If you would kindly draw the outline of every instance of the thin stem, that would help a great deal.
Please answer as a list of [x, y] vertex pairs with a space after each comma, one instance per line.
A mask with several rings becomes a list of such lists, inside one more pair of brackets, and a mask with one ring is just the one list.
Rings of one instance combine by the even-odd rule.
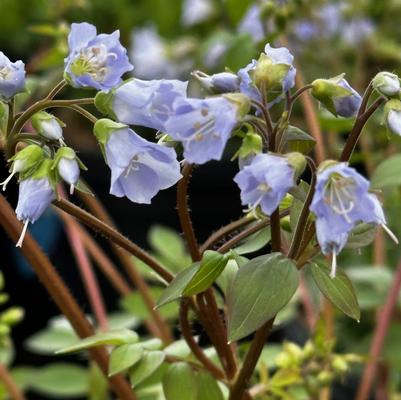
[[[174, 341], [169, 325], [159, 312], [155, 307], [156, 305], [152, 294], [145, 280], [139, 272], [135, 265], [131, 256], [126, 251], [122, 249], [109, 239], [114, 252], [120, 261], [131, 281], [138, 290], [143, 299], [145, 304], [154, 323], [159, 332], [158, 335], [166, 345]], [[115, 225], [113, 221], [99, 200], [94, 196], [90, 196], [79, 191], [78, 194], [93, 214], [99, 219], [103, 221], [109, 226], [114, 227]]]
[[193, 169], [193, 167], [191, 164], [185, 163], [182, 169], [182, 173], [183, 177], [179, 182], [177, 186], [177, 206], [178, 214], [182, 230], [183, 230], [184, 234], [191, 257], [193, 261], [199, 261], [201, 258], [201, 254], [196, 237], [194, 231], [187, 201], [187, 196], [189, 180]]
[[215, 232], [201, 245], [200, 249], [201, 253], [210, 248], [228, 235], [237, 230], [249, 224], [254, 221], [254, 220], [247, 216], [245, 216], [224, 226]]
[[86, 211], [78, 207], [72, 203], [66, 200], [61, 199], [59, 200], [54, 200], [53, 204], [62, 210], [75, 217], [80, 221], [94, 230], [99, 232], [112, 241], [140, 259], [150, 267], [155, 272], [167, 282], [171, 282], [174, 276], [168, 271], [154, 258], [144, 250], [111, 227], [106, 224]]
[[371, 116], [387, 99], [380, 97], [364, 112], [358, 116], [356, 120], [352, 130], [346, 142], [341, 155], [340, 161], [349, 161], [350, 158], [355, 148], [363, 128], [368, 120]]
[[63, 79], [52, 89], [46, 97], [46, 100], [52, 100], [63, 88], [67, 86], [67, 82]]
[[[53, 300], [61, 311], [66, 317], [80, 338], [85, 338], [94, 334], [94, 329], [88, 321], [55, 269], [47, 257], [29, 233], [27, 231], [21, 250], [22, 253], [33, 269]], [[21, 224], [16, 218], [14, 211], [4, 197], [0, 194], [0, 223], [4, 228], [8, 236], [15, 242], [18, 240], [21, 230]], [[112, 388], [118, 397], [125, 400], [136, 400], [137, 397], [123, 376], [121, 374], [108, 378]], [[109, 359], [108, 354], [104, 347], [98, 347], [90, 350], [91, 357], [95, 360], [107, 378], [108, 373], [108, 367]]]
[[78, 105], [71, 105], [66, 107], [74, 110], [82, 115], [87, 119], [94, 124], [97, 122], [98, 118], [96, 117], [91, 113], [82, 107]]
[[400, 289], [401, 291], [401, 261], [399, 261], [397, 268], [393, 277], [392, 285], [389, 291], [385, 304], [378, 317], [370, 348], [368, 360], [361, 380], [356, 399], [359, 400], [364, 400], [368, 399], [375, 376], [379, 360], [390, 324], [393, 313], [397, 305]]
[[271, 225], [271, 237], [272, 251], [275, 252], [280, 252], [281, 250], [281, 234], [280, 219], [280, 215], [278, 207], [272, 214], [270, 219]]
[[[99, 286], [91, 264], [80, 236], [79, 225], [70, 215], [58, 209], [60, 217], [64, 220], [66, 233], [83, 281], [92, 310], [102, 331], [107, 331], [108, 326], [107, 313]], [[61, 190], [62, 196], [66, 195]]]
[[12, 400], [26, 400], [26, 398], [24, 394], [20, 389], [14, 380], [11, 374], [7, 368], [3, 363], [0, 363], [0, 381], [2, 381], [9, 395]]
[[[313, 88], [313, 86], [312, 84], [308, 84], [304, 86], [299, 88], [291, 97], [290, 95], [290, 104], [292, 105], [297, 98], [306, 91]], [[288, 102], [287, 105], [288, 109], [289, 108], [288, 106]]]
[[267, 109], [264, 104], [260, 103], [259, 101], [253, 100], [252, 99], [252, 104], [257, 107], [262, 114], [266, 125], [269, 136], [273, 131], [273, 123], [272, 123], [270, 115]]
[[8, 137], [14, 123], [15, 114], [14, 116], [15, 110], [15, 99], [13, 98], [8, 104], [8, 114], [7, 127], [7, 131], [5, 132], [5, 136]]
[[274, 318], [273, 318], [267, 322], [259, 329], [256, 332], [253, 340], [245, 358], [243, 365], [236, 380], [230, 391], [229, 400], [241, 400], [246, 389], [249, 380], [252, 375], [264, 346], [266, 340], [273, 326]]
[[183, 298], [181, 301], [180, 308], [179, 316], [181, 331], [184, 338], [186, 342], [195, 356], [216, 379], [220, 380], [224, 379], [224, 374], [205, 354], [192, 335], [191, 329], [188, 318], [189, 306], [188, 299]]

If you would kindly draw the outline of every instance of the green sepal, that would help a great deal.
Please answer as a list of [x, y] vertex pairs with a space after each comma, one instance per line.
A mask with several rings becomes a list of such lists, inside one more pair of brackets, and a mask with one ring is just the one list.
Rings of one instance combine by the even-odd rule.
[[307, 162], [305, 157], [302, 153], [296, 152], [290, 152], [292, 153], [288, 153], [284, 156], [288, 159], [288, 164], [293, 167], [295, 171], [295, 175], [294, 178], [297, 179], [304, 171], [306, 167]]
[[8, 104], [2, 101], [0, 101], [0, 133], [4, 135], [6, 135], [7, 131], [7, 127], [9, 114], [9, 108]]
[[372, 86], [378, 93], [383, 95], [387, 97], [394, 97], [399, 96], [400, 92], [400, 90], [396, 90], [392, 89], [389, 91], [385, 89], [392, 85], [390, 81], [392, 80], [400, 82], [400, 81], [399, 77], [395, 74], [386, 71], [382, 71], [377, 74], [376, 75], [372, 80]]
[[224, 94], [223, 97], [233, 103], [237, 106], [237, 115], [239, 119], [241, 119], [246, 116], [249, 112], [251, 107], [251, 101], [249, 97], [241, 93], [231, 93], [227, 94]]
[[125, 84], [135, 79], [136, 78], [132, 78], [124, 81], [118, 85], [108, 92], [100, 91], [97, 93], [94, 99], [94, 104], [97, 109], [103, 114], [108, 116], [114, 119], [117, 119], [112, 107], [114, 97], [116, 90]]
[[99, 143], [105, 146], [108, 141], [111, 134], [116, 131], [123, 129], [128, 128], [128, 125], [116, 122], [110, 119], [104, 118], [98, 120], [94, 125], [94, 134], [97, 139]]
[[238, 152], [238, 155], [240, 159], [242, 159], [246, 158], [251, 155], [255, 155], [261, 153], [263, 149], [263, 141], [260, 135], [256, 133], [252, 132], [248, 132], [243, 139], [242, 144]]
[[36, 113], [31, 117], [31, 122], [33, 127], [37, 133], [42, 134], [43, 134], [43, 129], [41, 125], [42, 120], [43, 121], [56, 120], [59, 125], [63, 128], [67, 126], [66, 125], [62, 120], [55, 116], [51, 114], [44, 111], [40, 111]]
[[339, 83], [344, 76], [344, 73], [335, 77], [328, 79], [317, 79], [312, 82], [312, 86], [311, 95], [324, 104], [327, 109], [334, 115], [337, 117], [337, 114], [334, 103], [334, 99], [348, 96], [353, 95], [351, 91], [339, 85]]
[[28, 176], [25, 174], [19, 178], [22, 180], [27, 178], [38, 179], [48, 178], [50, 184], [54, 191], [55, 189], [57, 184], [59, 180], [59, 179], [56, 173], [52, 169], [53, 160], [49, 158], [45, 158], [38, 167], [32, 174]]
[[317, 171], [320, 172], [321, 172], [325, 169], [329, 167], [333, 166], [339, 163], [338, 161], [334, 160], [324, 160], [319, 166]]
[[[19, 172], [20, 177], [32, 175], [46, 156], [43, 148], [36, 144], [31, 144], [21, 150], [8, 160], [10, 162], [14, 162], [20, 160], [25, 162], [24, 169]], [[10, 173], [12, 170], [12, 165], [10, 168]]]

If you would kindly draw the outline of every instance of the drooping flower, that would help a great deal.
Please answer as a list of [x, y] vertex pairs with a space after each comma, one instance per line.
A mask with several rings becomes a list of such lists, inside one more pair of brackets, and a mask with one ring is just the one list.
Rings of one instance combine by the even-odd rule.
[[401, 136], [401, 101], [397, 99], [392, 99], [387, 101], [384, 108], [385, 123], [389, 131], [397, 135]]
[[61, 120], [53, 115], [48, 113], [44, 111], [41, 111], [35, 114], [34, 114], [31, 120], [32, 125], [38, 134], [47, 139], [59, 141], [63, 145], [63, 132], [62, 128], [66, 126]]
[[329, 162], [318, 170], [315, 192], [310, 209], [316, 216], [316, 226], [317, 238], [323, 254], [332, 254], [332, 265], [331, 276], [334, 277], [336, 272], [336, 257], [343, 248], [347, 241], [349, 234], [356, 224], [361, 222], [383, 226], [388, 231], [383, 211], [376, 195], [369, 193], [369, 182], [353, 168], [349, 167], [347, 163], [341, 163]]
[[189, 97], [197, 97], [191, 95], [191, 84], [195, 82], [208, 94], [220, 94], [238, 92], [239, 90], [239, 79], [237, 75], [233, 73], [229, 72], [225, 72], [214, 74], [209, 76], [201, 71], [193, 71], [191, 74], [191, 79], [189, 83], [187, 92]]
[[0, 96], [1, 100], [9, 101], [14, 95], [24, 90], [25, 84], [25, 66], [23, 62], [19, 60], [13, 63], [5, 56], [3, 52], [0, 52]]
[[82, 162], [78, 159], [75, 152], [72, 148], [68, 147], [61, 147], [57, 152], [53, 163], [52, 170], [56, 170], [58, 174], [64, 181], [70, 185], [70, 194], [73, 194], [75, 188], [79, 180], [80, 174], [80, 168], [86, 169]]
[[399, 94], [401, 89], [400, 81], [399, 77], [395, 74], [383, 71], [379, 73], [373, 78], [372, 82], [372, 86], [381, 94], [388, 96], [395, 96]]
[[186, 97], [187, 82], [175, 80], [159, 80], [145, 81], [137, 79], [133, 79], [126, 82], [114, 90], [108, 93], [99, 92], [96, 97], [95, 102], [100, 111], [108, 115], [112, 116], [118, 121], [125, 124], [144, 126], [158, 130], [163, 130], [165, 122], [173, 114], [173, 104], [177, 98]]
[[26, 147], [21, 150], [10, 159], [9, 162], [12, 162], [10, 170], [10, 174], [7, 179], [0, 183], [3, 187], [4, 192], [8, 183], [16, 173], [20, 174], [20, 177], [26, 174], [31, 175], [42, 161], [45, 155], [43, 149], [37, 145], [33, 144]]
[[55, 194], [53, 186], [50, 179], [50, 169], [52, 161], [49, 159], [45, 159], [34, 174], [20, 181], [19, 188], [18, 205], [17, 203], [16, 211], [17, 219], [23, 222], [24, 226], [20, 237], [16, 245], [17, 247], [21, 247], [26, 233], [27, 228], [29, 223], [34, 223], [43, 213], [50, 204], [55, 198]]
[[261, 86], [264, 85], [265, 90], [284, 92], [292, 88], [295, 84], [296, 69], [293, 65], [293, 56], [286, 47], [277, 48], [273, 48], [267, 43], [265, 47], [265, 52], [261, 54], [259, 60], [253, 60], [245, 67], [238, 71], [238, 75], [240, 79], [240, 91], [255, 100], [260, 101], [262, 97], [261, 94]]
[[181, 142], [184, 148], [184, 157], [189, 163], [202, 164], [210, 160], [220, 160], [227, 142], [233, 129], [239, 120], [240, 105], [223, 97], [210, 97], [212, 98], [200, 99], [189, 98], [177, 100], [174, 106], [174, 113], [167, 121], [165, 125], [165, 132], [171, 136], [174, 140]]
[[124, 73], [134, 69], [128, 59], [126, 50], [120, 43], [119, 39], [120, 35], [118, 30], [110, 34], [97, 34], [96, 28], [92, 25], [87, 23], [73, 23], [71, 26], [71, 31], [68, 38], [69, 50], [69, 54], [65, 61], [65, 78], [73, 87], [89, 87], [101, 90], [109, 90], [119, 84]]
[[102, 119], [95, 124], [94, 132], [103, 149], [106, 161], [112, 172], [110, 193], [118, 197], [127, 196], [132, 202], [149, 204], [154, 196], [161, 190], [172, 186], [181, 178], [180, 169], [174, 149], [150, 142], [142, 138], [125, 125], [116, 123], [110, 120]]
[[333, 100], [336, 111], [339, 116], [346, 117], [350, 117], [355, 116], [358, 111], [361, 104], [362, 99], [358, 92], [350, 86], [348, 82], [343, 78], [338, 84], [352, 93], [346, 96], [335, 98]]
[[289, 162], [287, 158], [271, 154], [258, 154], [253, 159], [250, 164], [245, 166], [234, 178], [241, 191], [241, 201], [243, 205], [247, 205], [251, 210], [255, 210], [259, 206], [265, 215], [270, 215], [275, 211], [286, 194], [294, 185], [295, 173], [295, 168]]

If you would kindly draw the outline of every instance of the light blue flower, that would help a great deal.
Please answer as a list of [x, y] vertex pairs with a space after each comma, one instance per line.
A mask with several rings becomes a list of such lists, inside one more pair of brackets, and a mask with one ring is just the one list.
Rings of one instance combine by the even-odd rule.
[[315, 192], [310, 209], [316, 216], [316, 226], [317, 238], [323, 254], [332, 254], [333, 258], [331, 277], [335, 276], [336, 266], [336, 257], [343, 248], [347, 241], [349, 234], [356, 224], [361, 222], [383, 226], [388, 231], [383, 211], [381, 206], [376, 196], [369, 192], [369, 182], [353, 168], [349, 167], [347, 163], [334, 163], [318, 171]]
[[204, 21], [211, 17], [213, 13], [214, 9], [213, 4], [211, 0], [184, 0], [181, 20], [183, 25], [187, 27], [195, 25]]
[[[173, 105], [177, 98], [186, 97], [187, 82], [175, 80], [156, 80], [146, 81], [137, 79], [133, 79], [126, 82], [116, 89], [108, 99], [106, 107], [111, 115], [120, 122], [126, 124], [143, 126], [163, 131], [165, 122], [173, 113]], [[103, 96], [100, 92], [97, 97]]]
[[243, 205], [247, 205], [251, 210], [255, 210], [259, 206], [265, 215], [270, 215], [275, 211], [286, 194], [294, 185], [295, 171], [286, 158], [270, 154], [260, 154], [255, 156], [249, 164], [245, 166], [234, 178], [241, 191], [241, 201]]
[[[193, 71], [191, 74], [193, 82], [197, 82], [197, 84], [200, 84], [202, 88], [206, 89], [206, 93], [215, 94], [233, 93], [239, 91], [239, 78], [236, 74], [229, 72], [223, 72], [215, 74], [209, 76], [201, 71]], [[190, 95], [191, 89], [188, 89], [189, 97], [198, 97]], [[191, 84], [190, 82], [189, 88]]]
[[346, 117], [346, 118], [355, 116], [357, 113], [360, 107], [362, 99], [358, 92], [352, 88], [346, 80], [346, 79], [342, 78], [338, 83], [338, 85], [350, 91], [352, 93], [346, 96], [334, 98], [333, 101], [336, 112], [339, 116]]
[[165, 122], [165, 132], [171, 136], [174, 140], [181, 142], [184, 148], [184, 157], [190, 163], [203, 164], [210, 160], [220, 160], [227, 142], [233, 129], [238, 121], [238, 105], [230, 101], [223, 97], [212, 97], [205, 99], [194, 99], [190, 98], [177, 100], [174, 106], [174, 114]]
[[69, 54], [65, 61], [65, 77], [72, 86], [77, 87], [91, 87], [100, 90], [109, 90], [119, 84], [124, 73], [133, 69], [133, 67], [128, 59], [126, 49], [121, 45], [119, 39], [120, 35], [118, 30], [110, 34], [97, 34], [96, 28], [92, 25], [87, 23], [71, 24], [71, 31], [68, 38], [69, 50]]
[[172, 186], [181, 178], [180, 169], [174, 149], [150, 142], [142, 138], [126, 126], [114, 123], [114, 126], [121, 126], [118, 128], [113, 128], [113, 121], [103, 120], [99, 120], [94, 129], [99, 142], [104, 146], [104, 152], [107, 163], [111, 170], [111, 182], [110, 193], [118, 197], [125, 196], [135, 203], [142, 203], [149, 204], [154, 196], [161, 190]]
[[243, 33], [248, 33], [252, 38], [254, 42], [258, 42], [264, 39], [266, 35], [264, 29], [261, 18], [261, 12], [260, 7], [256, 4], [252, 4], [249, 8], [239, 23], [238, 28], [238, 32]]
[[5, 56], [3, 52], [0, 52], [0, 98], [6, 101], [10, 100], [14, 95], [24, 90], [25, 84], [25, 66], [23, 62], [19, 60], [13, 63]]

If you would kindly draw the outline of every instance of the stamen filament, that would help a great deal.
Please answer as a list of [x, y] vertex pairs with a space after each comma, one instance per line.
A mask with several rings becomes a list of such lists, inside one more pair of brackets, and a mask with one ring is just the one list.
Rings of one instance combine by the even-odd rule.
[[337, 255], [335, 251], [333, 251], [332, 254], [332, 262], [330, 276], [332, 279], [336, 277], [337, 261]]
[[21, 234], [17, 243], [16, 242], [16, 247], [22, 247], [23, 241], [25, 237], [27, 231], [28, 223], [29, 225], [29, 220], [26, 220], [24, 223], [24, 225]]

